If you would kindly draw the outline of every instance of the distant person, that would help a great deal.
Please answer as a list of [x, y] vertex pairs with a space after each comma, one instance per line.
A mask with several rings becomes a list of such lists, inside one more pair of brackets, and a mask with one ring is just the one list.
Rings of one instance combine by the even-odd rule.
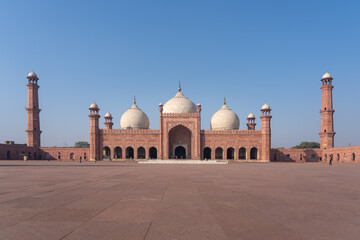
[[80, 155], [80, 163], [82, 163], [82, 157]]
[[332, 166], [333, 156], [334, 155], [330, 155], [329, 165]]

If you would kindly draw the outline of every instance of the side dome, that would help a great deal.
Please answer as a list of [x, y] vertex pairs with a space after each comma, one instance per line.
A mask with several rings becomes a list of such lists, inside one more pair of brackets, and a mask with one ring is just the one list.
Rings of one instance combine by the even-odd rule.
[[147, 116], [142, 110], [138, 108], [138, 106], [134, 103], [131, 108], [128, 109], [122, 116], [120, 120], [120, 123], [121, 129], [149, 129], [149, 120]]
[[107, 112], [104, 117], [107, 118], [112, 118], [112, 115], [108, 112]]
[[212, 131], [213, 130], [230, 130], [239, 129], [240, 123], [239, 119], [236, 113], [229, 109], [227, 105], [225, 103], [212, 117], [210, 123]]
[[163, 113], [196, 113], [197, 111], [197, 109], [194, 103], [182, 94], [183, 93], [179, 91], [174, 97], [167, 102], [165, 104], [163, 107]]

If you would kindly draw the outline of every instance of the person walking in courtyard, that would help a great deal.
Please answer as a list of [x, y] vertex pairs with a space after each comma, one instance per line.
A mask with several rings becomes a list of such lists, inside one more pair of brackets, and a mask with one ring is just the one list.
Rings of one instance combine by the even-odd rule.
[[330, 156], [329, 165], [332, 166], [333, 157], [332, 153]]

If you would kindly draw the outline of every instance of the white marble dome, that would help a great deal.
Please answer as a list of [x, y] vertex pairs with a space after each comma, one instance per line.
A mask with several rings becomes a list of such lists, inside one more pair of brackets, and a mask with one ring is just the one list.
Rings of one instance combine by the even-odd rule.
[[120, 120], [120, 123], [121, 129], [149, 129], [149, 120], [147, 116], [142, 110], [138, 108], [138, 106], [134, 103], [131, 108], [128, 109], [122, 116]]
[[247, 118], [255, 118], [254, 114], [252, 113], [250, 113]]
[[331, 73], [330, 75], [327, 71], [322, 77], [322, 79], [327, 79], [332, 78]]
[[90, 106], [89, 108], [92, 109], [98, 109], [98, 106], [94, 101]]
[[37, 74], [36, 73], [32, 71], [32, 72], [29, 73], [27, 77], [37, 77]]
[[266, 110], [270, 109], [270, 106], [268, 104], [264, 104], [261, 109], [262, 110]]
[[227, 105], [225, 104], [212, 116], [210, 124], [212, 130], [228, 130], [239, 129], [240, 123], [239, 119], [236, 113], [229, 109]]
[[197, 109], [194, 103], [183, 95], [182, 92], [179, 91], [174, 97], [167, 102], [165, 104], [163, 107], [163, 113], [196, 113], [197, 111]]
[[113, 116], [108, 112], [107, 112], [104, 117], [107, 118], [111, 118]]

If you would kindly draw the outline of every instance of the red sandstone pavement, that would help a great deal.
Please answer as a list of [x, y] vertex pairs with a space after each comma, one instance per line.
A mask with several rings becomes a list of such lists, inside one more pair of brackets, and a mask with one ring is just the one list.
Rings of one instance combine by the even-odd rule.
[[292, 239], [334, 239], [338, 240], [353, 239], [360, 239], [360, 164], [338, 164], [331, 167], [321, 163], [250, 163], [219, 165], [145, 165], [130, 163], [85, 163], [0, 161], [0, 239], [67, 239], [145, 239], [149, 240], [174, 239]]

